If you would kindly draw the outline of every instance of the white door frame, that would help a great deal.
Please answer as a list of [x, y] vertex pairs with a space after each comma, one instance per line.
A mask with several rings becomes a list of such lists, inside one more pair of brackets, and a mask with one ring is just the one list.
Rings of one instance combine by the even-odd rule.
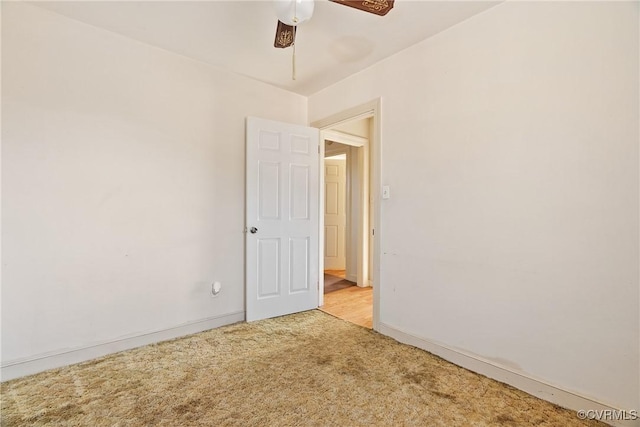
[[[369, 139], [353, 135], [333, 129], [319, 131], [321, 143], [325, 144], [325, 157], [344, 152], [347, 156], [346, 168], [347, 172], [346, 211], [346, 229], [348, 236], [345, 242], [345, 253], [347, 261], [346, 279], [356, 283], [360, 286], [371, 286], [371, 281], [368, 276], [370, 263], [369, 250], [369, 242], [364, 239], [368, 237], [369, 221], [369, 205], [368, 196], [370, 189], [369, 174], [370, 170], [369, 159]], [[352, 214], [355, 205], [359, 209], [360, 221], [354, 222]], [[359, 183], [358, 200], [354, 199], [353, 188], [354, 181]], [[341, 148], [329, 149], [332, 141], [339, 144]], [[324, 284], [321, 280], [320, 284], [319, 293], [324, 294]], [[355, 243], [350, 235], [354, 232], [354, 226], [356, 232]], [[366, 195], [367, 199], [362, 198]]]
[[[381, 98], [360, 105], [331, 115], [323, 119], [313, 122], [311, 126], [326, 132], [330, 128], [356, 120], [369, 118], [373, 119], [373, 132], [369, 139], [369, 153], [370, 159], [369, 163], [370, 173], [370, 201], [372, 220], [369, 226], [370, 234], [374, 239], [372, 259], [373, 293], [373, 329], [378, 331], [380, 307], [380, 289], [383, 285], [380, 275], [380, 250], [383, 233], [380, 226], [381, 222], [380, 194], [381, 186]], [[324, 233], [324, 199], [322, 196], [319, 201], [319, 253], [319, 273], [324, 272], [324, 255], [323, 251]], [[324, 141], [321, 135], [319, 165], [319, 171], [324, 171]], [[324, 174], [320, 173], [320, 189], [324, 189]], [[319, 291], [319, 306], [323, 305], [323, 293]]]
[[[349, 234], [353, 231], [352, 227], [357, 227], [356, 245], [353, 249], [351, 238], [347, 239], [346, 244], [347, 258], [352, 262], [351, 255], [355, 254], [355, 272], [350, 269], [346, 272], [356, 276], [354, 281], [361, 287], [371, 286], [369, 270], [370, 256], [369, 231], [370, 227], [369, 220], [370, 169], [369, 154], [369, 139], [346, 134], [331, 129], [320, 131], [320, 141], [325, 144], [325, 158], [334, 154], [343, 152], [347, 153], [347, 203], [346, 207], [347, 227]], [[352, 225], [352, 213], [354, 198], [351, 192], [354, 180], [360, 184], [359, 198], [357, 204], [361, 220]], [[335, 141], [345, 148], [331, 151], [327, 152], [327, 141]], [[354, 178], [353, 170], [353, 159], [358, 163], [357, 171], [358, 176]], [[323, 292], [322, 282], [319, 291]]]

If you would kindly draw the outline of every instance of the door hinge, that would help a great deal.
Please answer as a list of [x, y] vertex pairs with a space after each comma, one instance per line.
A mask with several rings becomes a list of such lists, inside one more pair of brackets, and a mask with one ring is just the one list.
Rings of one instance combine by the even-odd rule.
[[372, 229], [372, 235], [375, 236], [375, 229]]
[[320, 154], [320, 145], [318, 145], [318, 154]]

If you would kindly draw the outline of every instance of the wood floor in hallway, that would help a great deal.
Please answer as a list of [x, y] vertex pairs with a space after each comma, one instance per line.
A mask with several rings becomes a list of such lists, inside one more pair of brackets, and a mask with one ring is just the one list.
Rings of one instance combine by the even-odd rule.
[[347, 321], [372, 329], [372, 321], [373, 287], [365, 287], [351, 286], [351, 287], [328, 293], [324, 297], [324, 305], [319, 309], [325, 312]]
[[344, 278], [346, 277], [346, 271], [344, 270], [324, 270], [324, 273], [330, 275], [339, 277]]

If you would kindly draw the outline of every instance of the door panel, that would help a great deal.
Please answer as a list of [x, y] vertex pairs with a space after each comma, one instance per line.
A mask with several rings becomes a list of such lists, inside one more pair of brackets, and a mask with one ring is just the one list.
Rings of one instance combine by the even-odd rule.
[[310, 258], [309, 260], [310, 250], [309, 246], [310, 238], [290, 238], [289, 242], [290, 244], [290, 293], [297, 292], [308, 291], [311, 285], [309, 276]]
[[318, 237], [319, 233], [318, 206], [318, 149], [319, 133], [316, 129], [248, 117], [246, 140], [246, 319], [250, 321], [312, 309], [318, 306]]
[[279, 258], [280, 254], [280, 239], [276, 238], [269, 238], [265, 239], [257, 239], [258, 249], [258, 270], [257, 274], [258, 288], [258, 298], [264, 298], [278, 295], [280, 286]]
[[280, 218], [280, 194], [279, 190], [280, 186], [280, 164], [271, 162], [259, 162], [259, 181], [258, 185], [259, 211], [259, 218], [262, 220], [272, 219], [276, 220]]
[[291, 186], [290, 195], [291, 199], [290, 204], [290, 219], [295, 220], [309, 220], [310, 190], [309, 186], [310, 178], [309, 180], [310, 169], [308, 165], [294, 164], [290, 166], [290, 172]]

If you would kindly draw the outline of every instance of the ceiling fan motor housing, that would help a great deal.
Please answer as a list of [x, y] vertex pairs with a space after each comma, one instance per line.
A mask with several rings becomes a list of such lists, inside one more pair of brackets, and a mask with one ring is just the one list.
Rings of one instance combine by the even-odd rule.
[[277, 18], [283, 23], [290, 26], [296, 26], [310, 19], [313, 14], [314, 8], [314, 0], [275, 0], [274, 2]]

